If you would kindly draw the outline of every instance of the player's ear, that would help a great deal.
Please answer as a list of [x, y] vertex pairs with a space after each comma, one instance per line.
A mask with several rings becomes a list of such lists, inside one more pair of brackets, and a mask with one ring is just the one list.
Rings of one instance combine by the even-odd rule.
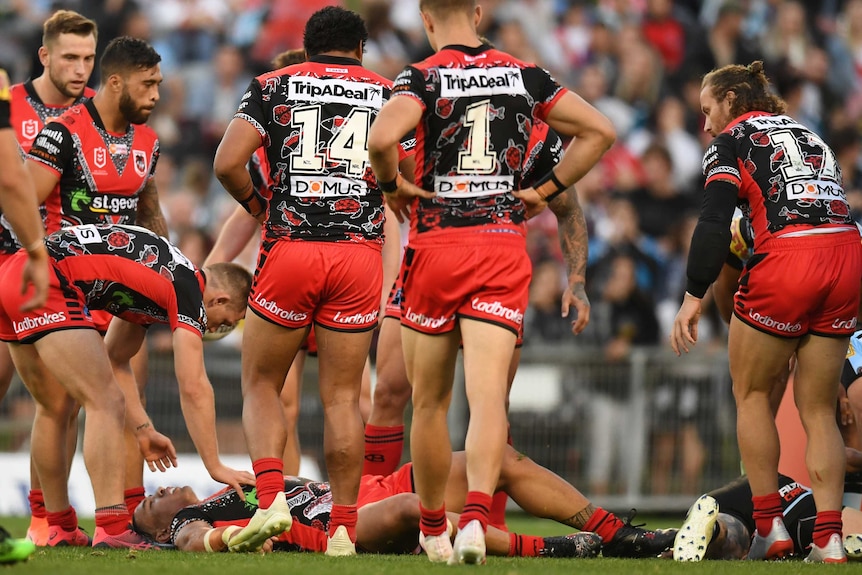
[[170, 529], [162, 527], [158, 529], [155, 534], [155, 540], [160, 543], [170, 543]]
[[725, 95], [725, 99], [728, 103], [729, 106], [732, 107], [737, 97], [736, 93], [732, 90], [729, 90]]

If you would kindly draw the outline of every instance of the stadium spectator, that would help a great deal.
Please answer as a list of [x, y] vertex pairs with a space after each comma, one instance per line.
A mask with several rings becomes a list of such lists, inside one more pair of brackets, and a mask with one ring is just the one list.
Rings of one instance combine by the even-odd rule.
[[664, 253], [669, 250], [670, 235], [674, 227], [679, 224], [692, 205], [692, 196], [683, 194], [674, 181], [674, 161], [668, 148], [660, 143], [654, 142], [645, 149], [640, 159], [645, 176], [644, 185], [626, 194], [626, 198], [632, 205], [638, 216], [638, 225], [641, 232], [660, 245]]
[[655, 344], [658, 340], [658, 325], [650, 295], [637, 285], [637, 261], [630, 255], [618, 252], [608, 262], [608, 275], [599, 279], [592, 275], [590, 282], [601, 281], [594, 299], [596, 303], [588, 336], [592, 336], [603, 352], [604, 363], [587, 370], [589, 393], [587, 401], [589, 407], [588, 432], [590, 449], [587, 475], [591, 495], [601, 495], [617, 492], [622, 486], [612, 478], [622, 476], [628, 454], [629, 436], [616, 423], [618, 414], [628, 413], [631, 394], [630, 383], [630, 355], [632, 346]]
[[[794, 381], [795, 401], [808, 436], [806, 460], [818, 506], [809, 562], [846, 562], [841, 540], [841, 492], [845, 454], [834, 415], [839, 375], [849, 336], [856, 325], [862, 258], [858, 232], [851, 219], [832, 150], [816, 134], [784, 115], [785, 103], [771, 92], [760, 61], [747, 66], [728, 66], [705, 75], [700, 99], [706, 120], [705, 129], [716, 138], [704, 157], [705, 199], [693, 236], [687, 270], [687, 293], [674, 324], [671, 346], [677, 354], [695, 344], [703, 294], [719, 273], [730, 244], [729, 224], [737, 200], [750, 210], [755, 245], [736, 294], [729, 336], [730, 367], [737, 407], [737, 433], [743, 463], [751, 481], [756, 529], [749, 557], [759, 559], [779, 557], [792, 552], [792, 541], [781, 519], [780, 496], [777, 483], [779, 441], [768, 397], [795, 352], [798, 361]], [[815, 167], [803, 161], [804, 156], [821, 158]], [[768, 287], [776, 280], [783, 286], [779, 293]], [[819, 274], [811, 271], [813, 265], [826, 265]], [[748, 162], [746, 171], [739, 170], [743, 159]], [[780, 149], [780, 163], [771, 160]], [[828, 194], [820, 196], [821, 187], [828, 186]], [[791, 192], [802, 189], [799, 200]], [[772, 194], [777, 201], [765, 201]]]

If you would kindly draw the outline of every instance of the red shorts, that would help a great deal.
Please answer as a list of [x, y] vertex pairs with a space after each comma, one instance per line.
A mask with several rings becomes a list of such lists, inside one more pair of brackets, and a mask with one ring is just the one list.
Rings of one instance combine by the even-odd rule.
[[12, 256], [0, 270], [0, 340], [9, 342], [32, 343], [48, 333], [66, 329], [95, 328], [94, 322], [85, 304], [82, 292], [72, 284], [52, 265], [51, 271], [47, 303], [40, 309], [21, 313], [20, 308], [32, 295], [32, 285], [25, 294], [20, 294], [21, 278], [28, 257], [25, 251], [21, 251]]
[[517, 334], [521, 332], [531, 276], [531, 265], [522, 235], [487, 232], [455, 237], [441, 238], [438, 243], [406, 250], [401, 272], [403, 280], [403, 297], [401, 305], [401, 325], [431, 335], [446, 333], [455, 328], [456, 318], [466, 318], [491, 323], [505, 328]]
[[6, 252], [0, 252], [0, 268], [2, 268], [4, 264], [10, 260], [17, 252], [8, 253]]
[[414, 489], [412, 473], [412, 463], [407, 463], [392, 474], [386, 476], [368, 475], [362, 475], [357, 502], [357, 509], [369, 504], [377, 502], [400, 493], [414, 493]]
[[250, 309], [268, 321], [292, 329], [308, 326], [313, 322], [329, 329], [350, 332], [368, 331], [376, 327], [379, 313], [382, 272], [381, 252], [378, 247], [361, 244], [347, 243], [279, 240], [265, 244], [261, 249], [249, 301]]
[[90, 310], [96, 329], [103, 335], [105, 335], [112, 320], [115, 316], [104, 310]]
[[734, 300], [734, 313], [741, 321], [754, 328], [777, 337], [794, 338], [810, 333], [819, 336], [842, 337], [851, 335], [856, 329], [862, 271], [862, 249], [857, 231], [834, 234], [824, 234], [768, 240], [746, 263]]

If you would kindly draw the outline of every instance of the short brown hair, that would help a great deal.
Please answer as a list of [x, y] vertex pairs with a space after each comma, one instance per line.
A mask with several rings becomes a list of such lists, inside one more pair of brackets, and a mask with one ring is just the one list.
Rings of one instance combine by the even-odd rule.
[[786, 110], [786, 102], [771, 91], [768, 80], [765, 74], [762, 61], [755, 61], [747, 66], [739, 65], [728, 65], [710, 72], [705, 75], [702, 82], [702, 89], [710, 85], [713, 96], [717, 102], [723, 102], [729, 92], [734, 92], [736, 97], [730, 108], [730, 114], [734, 117], [753, 111], [760, 111], [778, 114], [783, 114]]
[[70, 10], [59, 10], [43, 23], [43, 29], [42, 44], [45, 46], [57, 39], [62, 34], [73, 34], [85, 37], [92, 34], [95, 40], [98, 40], [97, 33], [98, 34], [96, 23], [80, 14]]
[[420, 11], [425, 11], [430, 12], [438, 16], [445, 16], [453, 12], [460, 11], [467, 13], [472, 13], [476, 7], [476, 0], [420, 0], [419, 5]]
[[231, 299], [231, 304], [234, 309], [240, 310], [246, 307], [252, 283], [252, 274], [245, 268], [238, 264], [227, 262], [221, 262], [212, 264], [206, 266], [206, 273], [207, 281], [211, 283], [216, 288], [225, 290], [229, 295]]
[[307, 61], [305, 51], [304, 49], [291, 49], [280, 53], [274, 57], [271, 63], [274, 69], [279, 69], [290, 65], [302, 63]]

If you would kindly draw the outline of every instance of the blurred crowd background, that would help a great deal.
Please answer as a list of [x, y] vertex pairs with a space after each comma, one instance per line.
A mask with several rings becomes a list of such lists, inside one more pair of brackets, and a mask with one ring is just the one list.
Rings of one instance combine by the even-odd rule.
[[[762, 59], [778, 93], [788, 102], [789, 113], [819, 133], [837, 154], [853, 213], [862, 221], [862, 181], [859, 128], [862, 117], [862, 0], [478, 0], [484, 12], [480, 31], [498, 48], [548, 68], [556, 78], [611, 118], [619, 136], [614, 147], [576, 187], [589, 224], [590, 250], [587, 286], [593, 307], [591, 325], [577, 340], [570, 333], [569, 321], [559, 316], [559, 301], [566, 279], [553, 215], [548, 210], [530, 223], [529, 247], [535, 270], [525, 330], [525, 352], [552, 344], [601, 350], [601, 369], [625, 359], [639, 346], [663, 346], [684, 291], [688, 245], [699, 208], [702, 154], [711, 137], [704, 133], [699, 101], [701, 76], [716, 67]], [[0, 61], [16, 82], [40, 75], [41, 22], [56, 8], [75, 9], [98, 22], [100, 48], [117, 35], [128, 34], [149, 40], [161, 54], [164, 79], [160, 101], [149, 123], [159, 134], [162, 152], [157, 169], [157, 185], [174, 241], [193, 261], [202, 262], [228, 213], [236, 206], [212, 175], [212, 158], [220, 139], [252, 77], [269, 69], [271, 58], [283, 50], [302, 47], [302, 30], [309, 15], [334, 0], [0, 0]], [[363, 64], [392, 79], [406, 65], [430, 55], [415, 0], [344, 0], [344, 5], [363, 14], [370, 34]], [[702, 325], [700, 337], [722, 349], [725, 328], [714, 312]], [[662, 419], [660, 405], [686, 404], [685, 396], [663, 395], [657, 386], [652, 415]], [[696, 484], [703, 466], [702, 446], [695, 436], [693, 474]], [[710, 396], [702, 394], [698, 407], [689, 410], [688, 421], [709, 410]], [[98, 87], [98, 67], [90, 84]], [[254, 250], [245, 255], [252, 265]], [[630, 371], [619, 376], [629, 382]]]
[[[617, 144], [577, 188], [588, 219], [591, 242], [588, 287], [594, 307], [593, 324], [583, 339], [608, 348], [608, 354], [624, 353], [625, 343], [646, 344], [662, 341], [683, 293], [686, 251], [699, 204], [702, 152], [707, 142], [698, 100], [702, 75], [715, 67], [763, 59], [777, 91], [788, 101], [790, 114], [820, 133], [837, 153], [854, 212], [862, 219], [862, 176], [859, 169], [858, 125], [862, 116], [862, 0], [478, 0], [484, 12], [480, 31], [500, 49], [548, 68], [559, 81], [580, 94], [611, 118], [618, 132]], [[333, 0], [4, 0], [0, 2], [0, 61], [18, 82], [42, 72], [37, 58], [42, 22], [55, 8], [75, 9], [98, 22], [100, 47], [117, 35], [127, 34], [149, 40], [161, 55], [164, 80], [160, 102], [150, 122], [160, 137], [162, 154], [158, 167], [158, 186], [174, 239], [192, 259], [201, 262], [233, 203], [211, 174], [212, 156], [250, 78], [269, 69], [271, 59], [282, 50], [302, 47], [302, 32], [307, 16]], [[392, 79], [406, 65], [430, 55], [415, 0], [346, 0], [344, 4], [364, 15], [370, 35], [363, 64]], [[558, 300], [565, 281], [553, 214], [547, 213], [531, 223], [530, 248], [536, 270], [525, 345], [569, 339], [567, 322], [559, 318]], [[721, 335], [722, 326], [713, 316], [705, 335]], [[90, 84], [98, 87], [98, 68]]]

